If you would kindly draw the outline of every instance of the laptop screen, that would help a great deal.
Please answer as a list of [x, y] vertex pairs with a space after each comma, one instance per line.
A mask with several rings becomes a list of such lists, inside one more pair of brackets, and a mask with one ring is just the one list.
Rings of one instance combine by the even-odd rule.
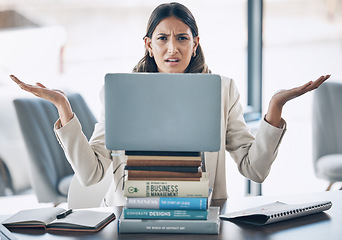
[[189, 152], [219, 151], [220, 147], [221, 96], [221, 79], [219, 75], [211, 74], [177, 74], [155, 73], [117, 73], [105, 75], [105, 139], [107, 149], [114, 150], [139, 151], [166, 151]]

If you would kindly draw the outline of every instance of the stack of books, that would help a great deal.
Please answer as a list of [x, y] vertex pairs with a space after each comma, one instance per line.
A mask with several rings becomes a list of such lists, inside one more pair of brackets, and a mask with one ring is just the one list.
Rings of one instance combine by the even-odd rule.
[[202, 161], [200, 153], [179, 153], [176, 155], [128, 155], [125, 180], [124, 193], [127, 198], [126, 204], [119, 219], [118, 224], [119, 233], [179, 233], [218, 234], [219, 228], [219, 207], [210, 207], [211, 193], [209, 189], [209, 174], [201, 170]]

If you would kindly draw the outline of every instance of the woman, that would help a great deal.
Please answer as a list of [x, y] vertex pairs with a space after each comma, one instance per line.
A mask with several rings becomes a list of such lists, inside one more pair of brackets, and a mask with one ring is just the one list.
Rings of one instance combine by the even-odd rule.
[[[261, 182], [265, 179], [276, 156], [278, 147], [286, 128], [286, 123], [281, 117], [282, 108], [286, 102], [318, 87], [331, 76], [327, 75], [319, 78], [315, 81], [310, 81], [302, 86], [276, 93], [271, 99], [267, 113], [262, 121], [256, 139], [250, 133], [243, 118], [243, 110], [239, 100], [239, 95], [233, 80], [222, 76], [222, 97], [223, 119], [221, 127], [221, 150], [217, 152], [205, 153], [206, 169], [210, 174], [209, 186], [213, 188], [213, 199], [222, 199], [227, 198], [225, 171], [225, 150], [229, 151], [236, 163], [241, 174], [254, 181]], [[105, 205], [121, 205], [125, 203], [121, 186], [121, 178], [124, 174], [123, 166], [126, 160], [122, 151], [112, 157], [111, 152], [104, 147], [104, 113], [96, 126], [92, 137], [89, 142], [83, 134], [77, 116], [73, 114], [71, 107], [64, 93], [58, 90], [48, 89], [39, 82], [34, 86], [22, 82], [12, 75], [12, 79], [23, 89], [51, 102], [57, 107], [60, 118], [55, 125], [56, 135], [64, 150], [68, 159], [80, 181], [85, 185], [90, 185], [101, 180], [109, 166], [113, 161], [114, 173], [114, 181], [105, 199]], [[140, 72], [187, 73], [209, 73], [199, 42], [198, 30], [194, 17], [186, 7], [178, 3], [160, 4], [152, 13], [149, 20], [146, 35], [144, 39], [146, 50], [145, 55], [135, 67], [133, 71]]]

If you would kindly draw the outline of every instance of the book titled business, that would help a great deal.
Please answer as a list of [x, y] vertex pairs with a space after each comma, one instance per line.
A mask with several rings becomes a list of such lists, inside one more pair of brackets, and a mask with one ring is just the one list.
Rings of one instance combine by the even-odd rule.
[[144, 180], [130, 180], [126, 179], [125, 183], [124, 194], [127, 197], [208, 197], [209, 191], [209, 173], [203, 173], [200, 181], [166, 181]]

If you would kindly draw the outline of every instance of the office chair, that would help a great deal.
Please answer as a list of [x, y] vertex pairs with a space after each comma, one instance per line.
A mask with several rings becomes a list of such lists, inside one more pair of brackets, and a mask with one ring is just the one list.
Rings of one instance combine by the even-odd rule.
[[2, 159], [0, 156], [0, 196], [11, 195], [15, 194], [13, 186], [12, 179], [10, 172], [6, 164]]
[[342, 83], [332, 82], [325, 82], [314, 92], [313, 107], [313, 156], [314, 168], [316, 176], [329, 181], [330, 182], [326, 190], [330, 190], [332, 186], [335, 182], [342, 182], [342, 101]]
[[[27, 98], [23, 99], [15, 99], [14, 104], [18, 118], [20, 127], [30, 156], [30, 166], [31, 184], [35, 192], [39, 202], [52, 202], [56, 205], [67, 200], [68, 189], [74, 172], [66, 158], [63, 150], [57, 140], [53, 130], [53, 126], [58, 117], [58, 113], [56, 107], [51, 103], [45, 100], [37, 98]], [[89, 140], [93, 132], [96, 120], [86, 103], [80, 94], [69, 94], [68, 96], [71, 106], [81, 123], [83, 132]]]

